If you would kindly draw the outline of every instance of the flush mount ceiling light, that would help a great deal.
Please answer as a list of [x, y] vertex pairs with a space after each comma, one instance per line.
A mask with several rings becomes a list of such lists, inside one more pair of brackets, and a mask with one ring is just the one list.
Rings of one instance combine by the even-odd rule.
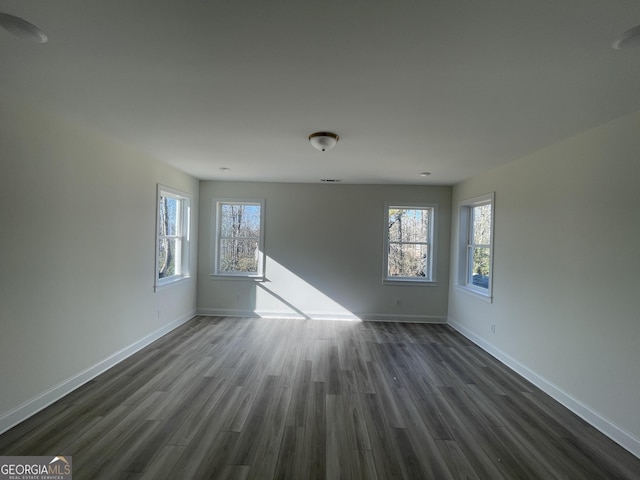
[[640, 24], [624, 32], [612, 45], [613, 48], [617, 50], [624, 50], [636, 47], [640, 47]]
[[46, 35], [36, 26], [21, 18], [4, 13], [0, 13], [0, 26], [18, 38], [34, 43], [46, 43], [48, 39]]
[[309, 140], [312, 145], [315, 148], [320, 151], [326, 151], [334, 147], [340, 138], [337, 134], [329, 132], [317, 132], [309, 135]]

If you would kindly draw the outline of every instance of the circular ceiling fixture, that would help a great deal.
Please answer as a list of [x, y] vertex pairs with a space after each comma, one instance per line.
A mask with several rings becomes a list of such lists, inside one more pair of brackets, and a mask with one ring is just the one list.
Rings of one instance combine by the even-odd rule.
[[640, 24], [626, 31], [614, 42], [613, 41], [612, 47], [617, 50], [624, 50], [640, 46]]
[[317, 132], [309, 135], [309, 140], [312, 146], [318, 150], [323, 152], [328, 150], [334, 147], [338, 141], [340, 137], [336, 134], [331, 132]]
[[48, 39], [46, 34], [39, 29], [38, 27], [23, 19], [6, 13], [0, 13], [0, 26], [18, 38], [35, 43], [46, 43]]

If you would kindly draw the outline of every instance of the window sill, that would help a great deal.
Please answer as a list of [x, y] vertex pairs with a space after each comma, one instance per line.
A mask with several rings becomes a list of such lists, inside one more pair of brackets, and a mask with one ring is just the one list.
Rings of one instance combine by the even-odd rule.
[[234, 275], [214, 274], [210, 274], [210, 280], [220, 280], [243, 281], [261, 283], [266, 281], [266, 277], [259, 275]]
[[416, 280], [404, 278], [400, 278], [396, 279], [392, 278], [385, 278], [382, 282], [383, 285], [409, 286], [434, 287], [439, 285], [436, 281], [428, 280]]
[[462, 285], [457, 285], [456, 290], [476, 298], [483, 301], [487, 303], [493, 303], [493, 297], [487, 293], [486, 294], [479, 290], [475, 289]]
[[183, 283], [187, 281], [192, 277], [189, 276], [178, 276], [174, 277], [171, 277], [155, 285], [154, 286], [154, 293]]

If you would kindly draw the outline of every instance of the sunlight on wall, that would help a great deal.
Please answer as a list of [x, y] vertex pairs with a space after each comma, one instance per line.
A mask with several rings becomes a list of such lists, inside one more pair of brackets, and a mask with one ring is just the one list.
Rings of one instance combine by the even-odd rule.
[[[256, 292], [256, 306], [255, 313], [261, 317], [298, 318], [318, 320], [329, 320], [362, 321], [359, 317], [271, 258], [267, 256], [266, 263], [267, 278], [265, 282], [259, 283]], [[313, 310], [308, 307], [313, 305]]]

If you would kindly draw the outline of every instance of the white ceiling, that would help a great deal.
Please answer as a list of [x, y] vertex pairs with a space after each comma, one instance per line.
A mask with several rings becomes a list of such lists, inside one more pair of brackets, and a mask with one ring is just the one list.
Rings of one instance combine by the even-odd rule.
[[[218, 0], [214, 1], [110, 0], [0, 0], [0, 11], [24, 18], [42, 28], [50, 39], [45, 45], [28, 44], [0, 30], [0, 92], [102, 131], [202, 179], [317, 182], [322, 178], [336, 178], [348, 183], [452, 184], [640, 108], [640, 51], [616, 51], [610, 45], [624, 31], [640, 23], [640, 0], [321, 0]], [[342, 137], [334, 150], [322, 153], [312, 149], [306, 137], [317, 130], [332, 130]], [[425, 170], [433, 173], [426, 179], [417, 175]]]

